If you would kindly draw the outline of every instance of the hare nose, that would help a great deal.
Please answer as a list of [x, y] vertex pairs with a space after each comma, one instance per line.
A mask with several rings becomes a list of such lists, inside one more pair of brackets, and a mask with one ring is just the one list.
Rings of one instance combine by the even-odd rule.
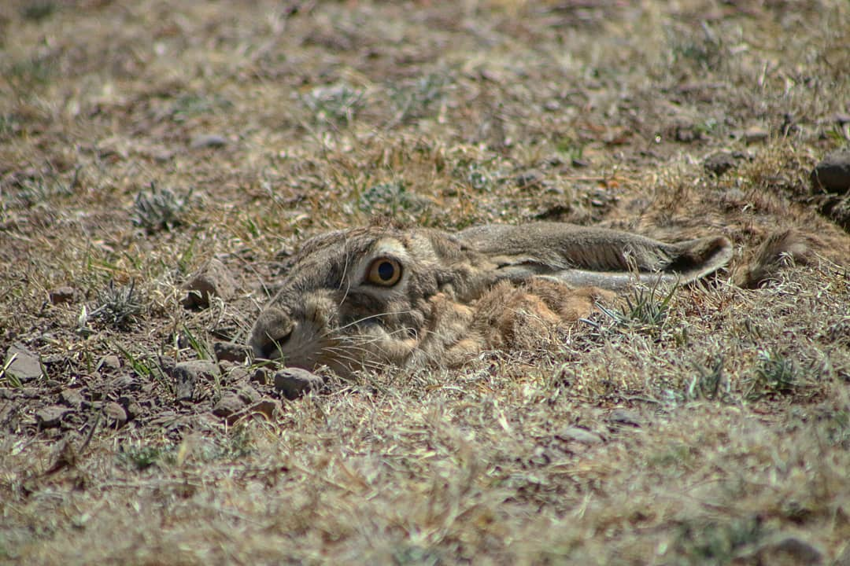
[[250, 343], [256, 358], [269, 359], [281, 358], [281, 346], [290, 338], [293, 326], [290, 318], [282, 311], [272, 308], [261, 313], [254, 326]]

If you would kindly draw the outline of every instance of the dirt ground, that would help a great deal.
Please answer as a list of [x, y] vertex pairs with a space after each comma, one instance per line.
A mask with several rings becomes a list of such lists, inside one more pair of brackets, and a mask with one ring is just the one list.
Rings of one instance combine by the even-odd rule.
[[[268, 564], [295, 563], [441, 564], [849, 564], [850, 544], [850, 196], [812, 184], [811, 172], [825, 156], [850, 145], [850, 6], [846, 1], [554, 0], [219, 2], [10, 0], [0, 10], [0, 564]], [[345, 382], [328, 373], [326, 388], [295, 400], [285, 399], [262, 369], [222, 357], [221, 343], [246, 344], [253, 320], [281, 277], [281, 266], [305, 238], [331, 229], [366, 224], [374, 217], [450, 230], [490, 221], [556, 220], [630, 230], [670, 241], [719, 233], [736, 244], [729, 271], [664, 298], [629, 297], [659, 310], [648, 318], [626, 304], [561, 329], [528, 351], [488, 352], [462, 368], [389, 368]], [[772, 233], [791, 228], [808, 247], [754, 289], [735, 284], [758, 247]], [[187, 281], [213, 258], [221, 262], [233, 287], [203, 307], [184, 307]]]

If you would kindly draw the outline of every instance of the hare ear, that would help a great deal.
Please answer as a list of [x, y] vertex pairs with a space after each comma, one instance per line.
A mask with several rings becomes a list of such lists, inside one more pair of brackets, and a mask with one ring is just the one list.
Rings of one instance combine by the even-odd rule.
[[519, 280], [533, 276], [551, 276], [576, 285], [591, 285], [615, 290], [624, 288], [639, 274], [647, 274], [664, 282], [687, 283], [708, 275], [726, 265], [732, 256], [732, 244], [725, 237], [710, 237], [668, 244], [645, 237], [621, 231], [559, 223], [536, 223], [518, 226], [492, 225], [467, 229], [458, 235], [459, 239], [488, 257], [496, 266], [497, 278]]

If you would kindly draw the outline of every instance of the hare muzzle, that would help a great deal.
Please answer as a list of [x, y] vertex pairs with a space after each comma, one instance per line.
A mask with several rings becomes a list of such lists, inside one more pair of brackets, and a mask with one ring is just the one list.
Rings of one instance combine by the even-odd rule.
[[291, 319], [283, 312], [274, 308], [270, 308], [261, 313], [254, 326], [250, 343], [256, 358], [269, 359], [281, 358], [281, 348], [290, 338], [293, 326]]

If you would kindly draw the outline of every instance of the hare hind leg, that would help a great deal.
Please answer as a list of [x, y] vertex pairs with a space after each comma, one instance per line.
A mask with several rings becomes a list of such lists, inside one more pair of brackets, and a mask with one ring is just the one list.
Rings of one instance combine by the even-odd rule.
[[476, 315], [472, 328], [483, 337], [489, 349], [517, 348], [524, 349], [538, 349], [541, 343], [552, 338], [554, 332], [559, 325], [567, 324], [589, 316], [598, 301], [607, 302], [617, 297], [614, 292], [592, 287], [573, 288], [561, 282], [543, 278], [533, 278], [519, 285], [504, 281], [495, 286], [476, 303]]

